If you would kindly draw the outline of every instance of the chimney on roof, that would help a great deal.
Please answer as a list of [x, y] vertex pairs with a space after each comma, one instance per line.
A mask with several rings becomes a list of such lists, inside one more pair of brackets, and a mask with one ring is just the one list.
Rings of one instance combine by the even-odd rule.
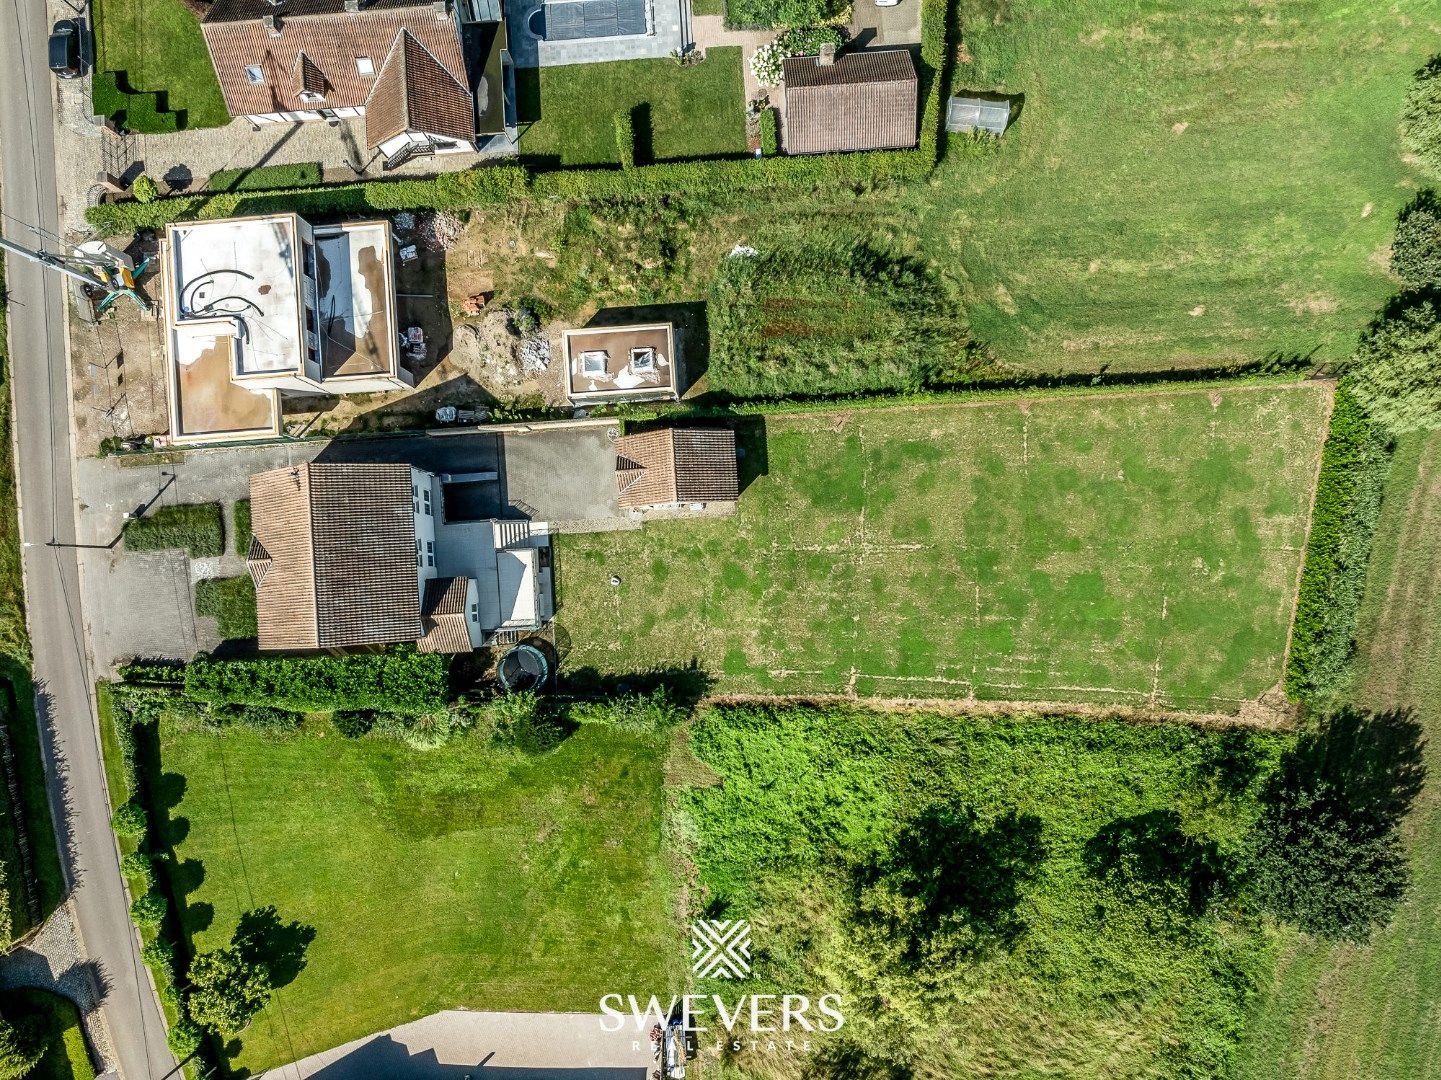
[[281, 32], [278, 17], [273, 14], [267, 14], [262, 17], [262, 23], [271, 38], [278, 38], [281, 36]]
[[448, 20], [448, 5], [447, 0], [433, 0], [432, 7], [437, 22], [444, 22]]
[[835, 45], [831, 43], [825, 43], [821, 45], [817, 61], [818, 66], [833, 66], [835, 61]]
[[343, 8], [345, 12], [353, 14], [359, 13], [360, 8], [360, 4], [359, 0], [344, 0]]

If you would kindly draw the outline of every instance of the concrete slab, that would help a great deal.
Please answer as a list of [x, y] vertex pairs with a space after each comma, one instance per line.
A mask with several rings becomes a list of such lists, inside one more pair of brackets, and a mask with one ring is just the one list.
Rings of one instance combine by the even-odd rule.
[[429, 1080], [494, 1077], [498, 1080], [646, 1080], [654, 1066], [649, 1040], [628, 1028], [612, 1034], [601, 1029], [601, 1014], [546, 1014], [494, 1013], [447, 1010], [263, 1073], [259, 1080]]
[[920, 45], [921, 37], [921, 0], [902, 0], [895, 6], [882, 8], [875, 5], [874, 0], [860, 0], [854, 5], [850, 29], [854, 46], [862, 48]]

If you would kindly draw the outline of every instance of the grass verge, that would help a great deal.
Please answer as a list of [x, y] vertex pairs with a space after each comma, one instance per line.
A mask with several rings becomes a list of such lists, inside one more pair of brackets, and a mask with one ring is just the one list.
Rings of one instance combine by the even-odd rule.
[[1278, 684], [1328, 396], [1325, 386], [1080, 398], [1055, 397], [962, 406], [777, 415], [741, 420], [743, 491], [736, 517], [652, 523], [640, 531], [557, 537], [559, 622], [570, 638], [565, 673], [575, 679], [695, 665], [717, 678], [719, 691], [1088, 701], [1228, 712]]
[[42, 990], [9, 990], [0, 995], [0, 1010], [9, 1019], [25, 1013], [38, 1016], [42, 1019], [46, 1033], [46, 1051], [34, 1068], [25, 1075], [25, 1080], [93, 1080], [96, 1074], [89, 1058], [78, 1011], [72, 1003], [57, 995]]

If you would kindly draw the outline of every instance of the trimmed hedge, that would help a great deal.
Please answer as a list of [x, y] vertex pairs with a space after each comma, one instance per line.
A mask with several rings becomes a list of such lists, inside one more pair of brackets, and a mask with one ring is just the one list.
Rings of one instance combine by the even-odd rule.
[[879, 151], [847, 154], [670, 162], [624, 169], [575, 169], [531, 174], [519, 165], [486, 166], [425, 180], [386, 180], [313, 188], [298, 188], [258, 193], [230, 192], [173, 196], [142, 205], [134, 200], [101, 204], [86, 210], [86, 220], [105, 235], [160, 228], [172, 222], [293, 211], [303, 215], [352, 214], [433, 208], [458, 210], [505, 204], [531, 197], [580, 201], [650, 197], [660, 195], [718, 195], [755, 190], [804, 191], [851, 188], [857, 190], [926, 177], [934, 166], [935, 152], [923, 150]]
[[615, 136], [618, 160], [622, 169], [631, 169], [635, 167], [635, 135], [631, 108], [626, 108], [615, 111], [614, 118]]
[[1358, 617], [1373, 535], [1379, 515], [1382, 492], [1391, 458], [1390, 445], [1384, 433], [1367, 419], [1364, 410], [1343, 381], [1336, 392], [1329, 432], [1323, 450], [1284, 680], [1286, 694], [1294, 700], [1325, 699], [1341, 688], [1354, 647], [1353, 637]]
[[125, 130], [146, 134], [168, 134], [178, 131], [178, 115], [174, 112], [158, 109], [159, 99], [155, 92], [136, 92], [129, 89], [124, 72], [102, 71], [94, 73], [92, 80], [92, 107], [96, 115], [105, 116]]
[[205, 188], [212, 192], [259, 191], [319, 185], [322, 181], [322, 169], [320, 163], [299, 163], [293, 164], [264, 166], [221, 170], [211, 174]]
[[214, 557], [224, 554], [224, 532], [222, 511], [218, 503], [163, 506], [144, 517], [128, 521], [124, 526], [123, 535], [126, 548], [131, 551], [151, 551], [186, 549], [192, 558]]
[[258, 636], [255, 592], [252, 580], [248, 575], [232, 578], [203, 579], [197, 582], [194, 589], [194, 605], [197, 615], [216, 618], [218, 632], [223, 640], [249, 640]]
[[950, 79], [954, 53], [951, 33], [954, 16], [953, 0], [921, 0], [921, 43], [919, 52], [923, 74], [929, 71], [930, 81], [920, 123], [918, 146], [920, 151], [932, 164], [939, 160], [943, 119], [943, 102]]
[[764, 157], [772, 157], [777, 154], [779, 145], [777, 112], [775, 108], [767, 106], [759, 112], [759, 128], [761, 148]]
[[200, 657], [186, 667], [185, 694], [192, 699], [220, 704], [262, 705], [301, 712], [369, 709], [418, 715], [446, 708], [450, 657], [439, 654], [420, 654], [411, 649], [399, 649], [383, 653], [334, 657], [268, 657], [226, 660]]

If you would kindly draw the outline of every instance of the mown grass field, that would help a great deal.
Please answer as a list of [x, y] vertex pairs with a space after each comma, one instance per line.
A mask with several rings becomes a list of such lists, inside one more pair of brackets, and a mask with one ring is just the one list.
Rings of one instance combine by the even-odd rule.
[[[1214, 850], [1217, 865], [1241, 850], [1257, 810], [1256, 785], [1284, 741], [1282, 737], [1076, 719], [989, 719], [856, 709], [716, 707], [705, 712], [693, 731], [690, 745], [721, 781], [683, 794], [684, 833], [696, 837], [697, 899], [752, 922], [757, 992], [842, 992], [846, 1015], [843, 1040], [921, 1080], [1034, 1077], [1097, 1080], [1223, 1076], [1253, 987], [1269, 973], [1270, 947], [1258, 920], [1228, 903], [1189, 902], [1181, 858], [1159, 855], [1133, 863], [1129, 885], [1111, 869], [1108, 835], [1172, 830]], [[901, 918], [942, 940], [959, 925], [976, 934], [970, 948], [931, 963], [887, 960], [889, 943], [911, 931], [873, 924], [864, 898], [877, 873], [913, 860], [920, 879], [949, 881], [935, 902], [947, 906], [931, 932], [926, 898]], [[788, 1056], [761, 1052], [739, 1058], [761, 1076], [787, 1076]], [[851, 1062], [815, 1071], [815, 1076], [896, 1075]], [[836, 1040], [819, 1035], [818, 1058], [836, 1052]], [[921, 986], [936, 986], [929, 1005]]]
[[720, 691], [900, 695], [1128, 703], [1227, 711], [1278, 683], [1329, 393], [1324, 386], [1135, 394], [765, 417], [763, 438], [747, 432], [743, 470], [764, 472], [744, 491], [734, 518], [656, 522], [635, 531], [558, 538], [559, 622], [570, 638], [567, 672], [625, 673], [694, 663], [717, 678]]
[[1441, 893], [1441, 538], [1441, 434], [1406, 435], [1399, 443], [1375, 540], [1362, 619], [1354, 701], [1370, 709], [1413, 708], [1428, 732], [1428, 782], [1406, 827], [1414, 877], [1412, 895], [1392, 924], [1365, 946], [1327, 947], [1298, 936], [1288, 937], [1274, 980], [1250, 1021], [1235, 1080], [1421, 1080], [1441, 1076], [1441, 1043], [1436, 1036], [1436, 1015], [1441, 996], [1441, 913], [1435, 900]]
[[1383, 269], [1397, 211], [1411, 195], [1419, 176], [1401, 160], [1396, 121], [1412, 73], [1441, 47], [1433, 0], [1372, 4], [1320, 0], [962, 0], [962, 36], [970, 62], [957, 66], [956, 87], [1023, 96], [1017, 121], [992, 153], [953, 155], [933, 182], [901, 197], [902, 227], [926, 253], [964, 273], [972, 332], [1003, 359], [1045, 369], [1144, 369], [1259, 358], [1273, 352], [1333, 359], [1349, 354], [1361, 326], [1394, 288]]
[[186, 901], [185, 926], [201, 950], [227, 945], [241, 913], [273, 903], [280, 918], [316, 928], [304, 968], [244, 1033], [232, 1065], [256, 1072], [435, 1011], [455, 1007], [531, 1011], [595, 1011], [599, 996], [620, 985], [669, 990], [685, 960], [675, 916], [669, 862], [661, 846], [662, 749], [636, 738], [586, 727], [545, 757], [527, 759], [489, 751], [479, 739], [462, 739], [443, 749], [421, 753], [385, 739], [350, 740], [309, 731], [291, 738], [267, 739], [247, 732], [185, 734], [162, 729], [162, 800], [167, 802], [178, 860], [171, 873]]
[[708, 49], [704, 62], [684, 69], [668, 58], [517, 70], [517, 90], [522, 131], [519, 144], [522, 157], [568, 166], [619, 163], [613, 116], [619, 110], [641, 109], [635, 125], [638, 163], [746, 153], [741, 49], [737, 46]]

